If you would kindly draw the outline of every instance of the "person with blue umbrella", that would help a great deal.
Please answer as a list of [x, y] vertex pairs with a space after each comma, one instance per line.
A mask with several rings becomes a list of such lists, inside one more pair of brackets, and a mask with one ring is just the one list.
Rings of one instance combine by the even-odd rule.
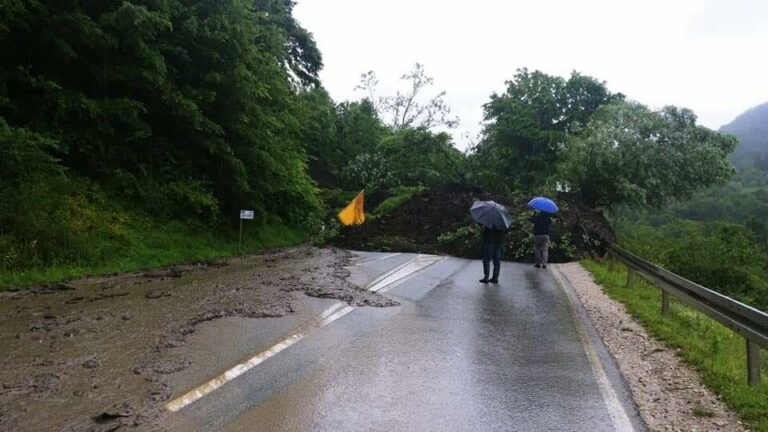
[[[479, 281], [482, 283], [498, 283], [500, 268], [500, 263], [506, 231], [512, 223], [512, 218], [505, 207], [493, 201], [475, 201], [470, 209], [470, 213], [475, 221], [483, 226], [483, 239], [482, 254], [484, 277]], [[490, 262], [493, 261], [493, 274], [490, 280]]]
[[543, 197], [537, 197], [528, 202], [528, 207], [536, 210], [536, 214], [530, 219], [533, 224], [535, 268], [546, 268], [548, 260], [548, 249], [550, 241], [549, 237], [552, 220], [550, 214], [554, 214], [559, 210], [557, 205], [551, 199]]

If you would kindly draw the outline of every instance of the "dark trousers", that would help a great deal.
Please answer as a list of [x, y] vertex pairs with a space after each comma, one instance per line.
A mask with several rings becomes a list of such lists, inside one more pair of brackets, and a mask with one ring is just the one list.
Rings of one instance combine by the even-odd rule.
[[500, 262], [502, 250], [502, 244], [484, 243], [482, 247], [482, 255], [484, 274], [485, 279], [489, 279], [490, 267], [490, 261], [493, 260], [493, 280], [498, 280], [500, 269]]
[[540, 265], [546, 266], [548, 262], [548, 249], [550, 240], [548, 235], [535, 235], [534, 239], [535, 264]]

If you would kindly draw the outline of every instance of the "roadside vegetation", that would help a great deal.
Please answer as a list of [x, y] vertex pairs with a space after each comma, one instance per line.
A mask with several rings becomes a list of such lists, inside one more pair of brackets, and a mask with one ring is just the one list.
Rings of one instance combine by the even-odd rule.
[[768, 311], [768, 182], [759, 175], [752, 175], [750, 167], [740, 167], [738, 176], [726, 185], [709, 189], [692, 198], [655, 211], [633, 212], [621, 209], [613, 213], [612, 223], [623, 247], [680, 275], [765, 311]]
[[372, 215], [375, 217], [391, 213], [408, 201], [416, 194], [425, 190], [425, 188], [421, 186], [415, 186], [411, 187], [398, 187], [391, 190], [392, 196], [388, 197], [373, 210]]
[[[661, 315], [661, 291], [640, 278], [636, 278], [632, 289], [626, 287], [627, 270], [619, 264], [612, 273], [608, 268], [608, 263], [589, 260], [582, 263], [591, 273], [606, 294], [625, 305], [629, 313], [647, 329], [651, 335], [678, 349], [681, 357], [698, 371], [707, 385], [713, 389], [756, 431], [768, 431], [768, 383], [765, 379], [759, 386], [750, 387], [746, 380], [746, 349], [744, 339], [708, 317], [677, 301], [670, 301], [670, 313]], [[763, 356], [762, 373], [764, 377], [768, 374], [768, 358]], [[707, 415], [705, 411], [698, 415]]]
[[[622, 246], [683, 276], [767, 311], [768, 307], [768, 150], [764, 133], [746, 124], [768, 125], [766, 105], [726, 129], [743, 140], [699, 126], [692, 110], [671, 106], [651, 108], [607, 88], [606, 82], [575, 72], [565, 78], [527, 69], [510, 71], [503, 92], [492, 94], [484, 105], [484, 129], [465, 152], [458, 150], [450, 131], [459, 122], [421, 63], [402, 76], [402, 91], [380, 95], [376, 72], [363, 73], [358, 86], [360, 100], [334, 101], [318, 80], [323, 58], [310, 33], [294, 19], [292, 1], [140, 1], [58, 2], [9, 0], [0, 9], [0, 289], [60, 280], [79, 275], [123, 271], [237, 254], [239, 209], [254, 209], [256, 219], [245, 222], [244, 252], [305, 242], [325, 243], [339, 234], [384, 249], [447, 251], [460, 256], [476, 256], [479, 230], [463, 222], [467, 215], [465, 197], [484, 195], [518, 208], [506, 258], [526, 259], [533, 241], [524, 204], [531, 195], [566, 196], [554, 255], [567, 259], [581, 256], [578, 250], [599, 251], [601, 242], [617, 240]], [[668, 318], [658, 314], [658, 289], [625, 290], [620, 273], [608, 274], [601, 263], [585, 262], [612, 297], [622, 302], [657, 336], [678, 347], [712, 387], [759, 430], [768, 430], [767, 385], [752, 389], [743, 384], [744, 342], [705, 318], [676, 306]], [[380, 200], [368, 208], [371, 222], [412, 231], [391, 236], [375, 227], [371, 238], [355, 238], [357, 228], [341, 228], [333, 215], [361, 190]], [[438, 203], [413, 204], [431, 190]]]
[[[198, 262], [245, 253], [300, 244], [309, 240], [305, 230], [274, 223], [258, 225], [245, 221], [242, 245], [240, 247], [237, 229], [216, 231], [192, 226], [179, 222], [161, 223], [144, 218], [128, 220], [122, 228], [121, 238], [112, 240], [95, 239], [81, 249], [77, 249], [53, 264], [24, 265], [14, 269], [0, 272], [0, 288], [16, 287], [60, 281], [86, 275], [97, 275], [167, 266], [176, 264]], [[81, 251], [88, 251], [88, 255], [83, 256]]]
[[[423, 65], [417, 63], [401, 77], [402, 90], [382, 95], [375, 71], [360, 75], [359, 100], [333, 101], [318, 78], [323, 58], [310, 33], [293, 18], [293, 3], [265, 1], [178, 2], [115, 1], [56, 4], [37, 0], [5, 2], [0, 13], [0, 254], [0, 284], [20, 286], [65, 275], [149, 266], [234, 252], [239, 209], [254, 209], [253, 234], [246, 251], [305, 240], [325, 242], [341, 231], [333, 216], [359, 190], [384, 199], [368, 208], [372, 222], [398, 211], [422, 191], [473, 191], [501, 197], [514, 204], [536, 194], [554, 196], [564, 191], [584, 206], [617, 215], [621, 208], [633, 213], [687, 201], [705, 189], [724, 185], [735, 173], [727, 157], [737, 147], [735, 138], [698, 126], [693, 111], [671, 106], [653, 109], [608, 88], [604, 81], [575, 72], [565, 78], [527, 69], [511, 70], [503, 91], [490, 95], [484, 107], [485, 128], [464, 153], [457, 149], [450, 131], [459, 123]], [[431, 237], [464, 256], [475, 255], [476, 230], [449, 226]], [[573, 248], [601, 241], [580, 231], [566, 232], [554, 247], [565, 258], [577, 256]], [[725, 290], [748, 278], [752, 285], [744, 297], [759, 302], [761, 277], [756, 261], [744, 262], [750, 276], [735, 273]], [[521, 234], [508, 249], [508, 258], [524, 259], [531, 243], [522, 210], [517, 220]], [[758, 214], [734, 224], [749, 224], [751, 232], [765, 236], [765, 219]], [[685, 254], [678, 254], [679, 268], [685, 268]]]

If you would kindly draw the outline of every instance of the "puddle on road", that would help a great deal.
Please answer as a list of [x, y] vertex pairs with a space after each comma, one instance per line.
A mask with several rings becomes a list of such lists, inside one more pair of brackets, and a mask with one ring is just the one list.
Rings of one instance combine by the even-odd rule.
[[350, 254], [338, 250], [301, 247], [268, 254], [146, 272], [86, 279], [24, 291], [0, 293], [0, 341], [4, 354], [0, 360], [0, 430], [30, 431], [45, 430], [113, 430], [118, 426], [134, 426], [152, 431], [163, 414], [162, 405], [174, 392], [165, 379], [168, 375], [188, 368], [195, 359], [176, 354], [199, 323], [225, 317], [276, 317], [292, 312], [292, 292], [303, 291], [312, 296], [340, 299], [354, 305], [390, 306], [396, 303], [385, 297], [361, 290], [346, 281]]

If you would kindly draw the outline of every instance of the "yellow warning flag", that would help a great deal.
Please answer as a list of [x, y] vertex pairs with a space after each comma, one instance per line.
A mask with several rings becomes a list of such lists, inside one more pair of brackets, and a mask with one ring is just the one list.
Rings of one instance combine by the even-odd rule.
[[343, 225], [356, 225], [361, 224], [365, 221], [364, 206], [364, 191], [361, 191], [345, 208], [338, 213], [338, 218]]

